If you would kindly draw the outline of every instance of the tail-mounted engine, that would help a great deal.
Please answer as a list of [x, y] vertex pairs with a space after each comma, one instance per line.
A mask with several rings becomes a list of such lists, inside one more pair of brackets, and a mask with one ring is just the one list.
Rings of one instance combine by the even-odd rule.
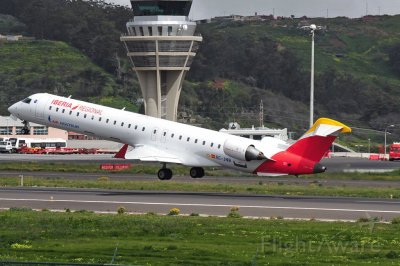
[[234, 139], [227, 139], [224, 144], [223, 149], [225, 153], [226, 154], [236, 159], [243, 161], [247, 161], [260, 160], [267, 159], [263, 153], [254, 147], [254, 145], [248, 143], [244, 143]]

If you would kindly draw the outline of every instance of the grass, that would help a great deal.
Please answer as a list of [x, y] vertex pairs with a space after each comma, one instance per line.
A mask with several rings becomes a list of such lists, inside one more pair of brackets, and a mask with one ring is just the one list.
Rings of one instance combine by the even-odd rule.
[[92, 263], [110, 263], [116, 246], [118, 248], [115, 262], [120, 264], [139, 265], [349, 265], [397, 265], [400, 252], [399, 224], [373, 224], [373, 231], [367, 223], [346, 223], [340, 222], [330, 223], [311, 221], [257, 220], [234, 218], [160, 216], [152, 214], [136, 216], [128, 215], [99, 215], [86, 212], [66, 213], [34, 212], [28, 210], [15, 209], [0, 213], [0, 260], [69, 262]]
[[[293, 177], [294, 182], [287, 184], [280, 182], [269, 182], [263, 183], [261, 178], [257, 185], [253, 182], [245, 183], [238, 183], [233, 181], [230, 183], [221, 183], [213, 181], [207, 182], [195, 182], [160, 181], [156, 178], [156, 174], [160, 167], [159, 165], [155, 164], [136, 165], [131, 169], [119, 172], [117, 173], [132, 174], [149, 174], [149, 181], [127, 181], [113, 180], [113, 175], [118, 172], [100, 170], [99, 164], [79, 164], [79, 168], [76, 164], [54, 163], [9, 163], [5, 164], [0, 164], [0, 171], [20, 171], [37, 172], [44, 171], [65, 173], [63, 172], [84, 173], [102, 173], [103, 175], [96, 180], [73, 179], [52, 177], [33, 177], [25, 174], [24, 181], [24, 185], [30, 187], [50, 187], [83, 188], [113, 189], [122, 190], [167, 191], [194, 192], [211, 192], [268, 195], [317, 196], [383, 198], [400, 198], [400, 188], [389, 183], [387, 186], [370, 188], [374, 185], [367, 186], [325, 185], [319, 180], [365, 180], [400, 181], [400, 170], [388, 173], [371, 174], [351, 173], [335, 173], [304, 176], [300, 178], [314, 180], [309, 183], [296, 183]], [[211, 176], [252, 176], [237, 172], [231, 172], [224, 170], [216, 170], [211, 168], [206, 170], [206, 175]], [[12, 187], [19, 186], [20, 178], [10, 177], [2, 177], [0, 180], [0, 186]], [[175, 175], [187, 175], [189, 171], [189, 167], [179, 166], [173, 166], [172, 169]]]
[[[279, 182], [263, 184], [261, 181], [258, 185], [233, 183], [232, 184], [211, 182], [190, 182], [160, 181], [154, 178], [148, 181], [118, 181], [112, 180], [109, 176], [101, 177], [97, 181], [87, 180], [70, 180], [62, 178], [45, 178], [24, 176], [24, 185], [28, 187], [52, 187], [75, 188], [92, 188], [105, 189], [128, 190], [161, 191], [198, 192], [235, 193], [246, 194], [269, 195], [312, 196], [354, 197], [377, 198], [400, 198], [400, 189], [397, 187], [374, 187], [372, 190], [371, 187], [343, 186], [328, 186], [313, 182], [307, 185], [287, 185]], [[4, 177], [0, 179], [0, 186], [7, 187], [14, 187], [19, 185], [19, 179], [14, 177]]]

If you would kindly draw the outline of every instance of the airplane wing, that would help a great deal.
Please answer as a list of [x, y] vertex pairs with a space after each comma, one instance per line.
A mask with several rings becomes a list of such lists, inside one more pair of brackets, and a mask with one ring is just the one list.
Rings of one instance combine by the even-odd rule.
[[160, 162], [167, 163], [182, 164], [181, 160], [175, 156], [164, 151], [158, 149], [154, 147], [145, 145], [137, 145], [134, 147], [132, 147], [127, 144], [125, 144], [121, 149], [115, 156], [115, 158], [125, 159], [132, 160], [138, 160], [146, 162]]

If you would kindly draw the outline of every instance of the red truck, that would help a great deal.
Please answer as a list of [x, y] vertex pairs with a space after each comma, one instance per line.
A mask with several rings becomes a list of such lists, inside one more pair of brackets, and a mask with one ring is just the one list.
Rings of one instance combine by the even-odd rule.
[[400, 160], [400, 143], [394, 143], [390, 145], [389, 158], [390, 161], [399, 160]]

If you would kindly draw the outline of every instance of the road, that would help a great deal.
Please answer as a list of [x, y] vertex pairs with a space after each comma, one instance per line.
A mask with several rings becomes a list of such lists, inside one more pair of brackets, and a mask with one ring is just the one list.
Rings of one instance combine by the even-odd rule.
[[176, 207], [180, 209], [182, 214], [198, 213], [206, 215], [227, 216], [232, 206], [237, 206], [241, 215], [253, 217], [278, 217], [303, 219], [340, 220], [356, 220], [362, 217], [378, 217], [388, 221], [395, 217], [400, 217], [400, 200], [385, 200], [354, 198], [307, 197], [242, 195], [237, 195], [213, 193], [191, 193], [169, 192], [123, 191], [88, 189], [55, 189], [27, 188], [23, 189], [17, 188], [0, 188], [0, 208], [5, 209], [12, 207], [29, 207], [35, 209], [42, 209], [63, 210], [67, 208], [74, 210], [89, 210], [101, 212], [115, 212], [121, 206], [125, 207], [128, 212], [139, 213], [153, 212], [167, 214], [170, 208]]

